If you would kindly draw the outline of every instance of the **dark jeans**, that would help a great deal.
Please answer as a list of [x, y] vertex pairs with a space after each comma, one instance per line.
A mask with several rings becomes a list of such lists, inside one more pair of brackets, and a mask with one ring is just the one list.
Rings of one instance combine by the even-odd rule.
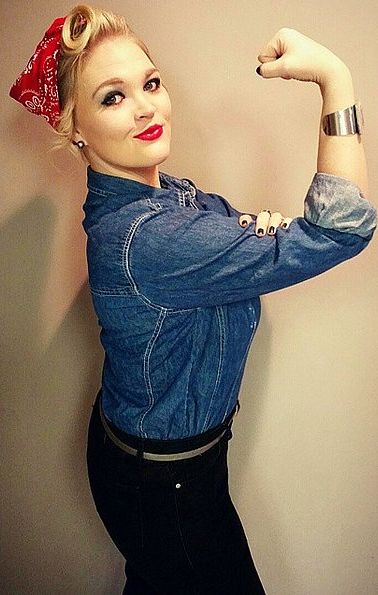
[[[261, 595], [265, 593], [255, 568], [243, 527], [229, 494], [227, 461], [228, 441], [233, 435], [230, 428], [217, 444], [204, 453], [190, 459], [163, 462], [144, 459], [124, 452], [112, 443], [105, 433], [98, 412], [99, 391], [94, 404], [88, 431], [87, 461], [90, 486], [97, 511], [114, 544], [126, 559], [125, 570], [127, 581], [122, 595]], [[196, 447], [202, 440], [193, 437], [187, 450]], [[159, 451], [164, 452], [165, 441], [153, 440], [154, 444], [159, 444]], [[148, 440], [144, 440], [144, 450], [148, 452]], [[123, 432], [117, 431], [120, 438]]]

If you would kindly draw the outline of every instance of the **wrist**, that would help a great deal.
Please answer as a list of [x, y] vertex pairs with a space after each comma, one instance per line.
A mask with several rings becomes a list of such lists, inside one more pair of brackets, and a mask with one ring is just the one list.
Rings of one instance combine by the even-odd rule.
[[320, 79], [319, 86], [322, 96], [323, 96], [338, 89], [353, 87], [352, 75], [348, 67], [340, 60], [336, 60], [333, 64], [328, 64], [325, 71]]
[[323, 101], [323, 107], [322, 111], [323, 115], [347, 108], [355, 104], [356, 100], [352, 77], [350, 72], [346, 65], [341, 63], [342, 64], [329, 69], [321, 84], [319, 86]]

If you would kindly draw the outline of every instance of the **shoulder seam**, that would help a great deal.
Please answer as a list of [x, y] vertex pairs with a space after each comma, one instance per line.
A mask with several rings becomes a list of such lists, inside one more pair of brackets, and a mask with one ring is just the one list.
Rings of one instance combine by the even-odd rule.
[[153, 215], [153, 213], [148, 212], [141, 215], [134, 219], [129, 229], [123, 244], [122, 255], [122, 265], [126, 278], [128, 278], [132, 286], [134, 291], [138, 294], [140, 293], [137, 286], [136, 282], [133, 277], [129, 265], [129, 252], [131, 243], [139, 225], [146, 219], [147, 219]]
[[153, 308], [157, 308], [165, 311], [168, 313], [176, 313], [193, 310], [198, 308], [177, 308], [167, 307], [153, 302], [142, 292], [140, 290], [131, 272], [129, 264], [129, 258], [132, 241], [139, 226], [146, 220], [152, 217], [154, 213], [144, 213], [136, 218], [132, 223], [125, 240], [122, 251], [122, 265], [125, 276], [128, 278], [136, 295], [137, 295], [146, 302], [146, 304]]

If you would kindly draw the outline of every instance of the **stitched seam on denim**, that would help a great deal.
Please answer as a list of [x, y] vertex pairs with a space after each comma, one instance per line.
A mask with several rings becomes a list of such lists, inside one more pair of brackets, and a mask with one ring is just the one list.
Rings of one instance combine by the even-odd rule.
[[179, 313], [194, 311], [202, 308], [200, 307], [177, 308], [167, 307], [160, 304], [151, 301], [143, 292], [139, 291], [137, 296], [149, 306], [159, 310], [164, 309], [169, 315], [176, 314], [181, 314]]
[[164, 309], [169, 315], [183, 313], [181, 312], [186, 312], [193, 311], [198, 309], [197, 307], [187, 308], [188, 309], [182, 308], [171, 308], [160, 305], [162, 304], [157, 304], [153, 302], [147, 298], [144, 293], [139, 291], [138, 295], [136, 296], [148, 306], [156, 310], [160, 310]]
[[139, 290], [130, 270], [129, 263], [129, 258], [132, 240], [137, 230], [138, 226], [150, 217], [152, 217], [153, 213], [147, 213], [138, 217], [133, 223], [130, 228], [124, 241], [122, 264], [126, 276], [132, 284], [133, 289], [140, 298], [144, 300], [147, 305], [158, 310], [164, 309], [167, 313], [186, 312], [197, 308], [175, 308], [165, 307], [159, 304], [153, 302], [144, 294]]
[[[202, 432], [206, 431], [208, 427], [209, 413], [211, 409], [213, 401], [216, 395], [218, 389], [223, 368], [224, 360], [225, 333], [225, 326], [224, 313], [223, 306], [216, 306], [216, 313], [218, 321], [219, 333], [219, 357], [217, 373], [213, 390], [209, 403], [208, 413], [207, 414], [205, 424], [202, 430]], [[223, 421], [226, 416], [224, 416]]]
[[183, 177], [182, 182], [184, 185], [184, 186], [188, 188], [191, 195], [194, 198], [196, 194], [196, 188], [194, 184], [191, 180], [184, 178]]
[[185, 207], [185, 191], [178, 190], [179, 204], [180, 206]]
[[201, 308], [176, 309], [164, 308], [164, 306], [159, 305], [152, 302], [142, 293], [135, 294], [134, 292], [130, 293], [130, 287], [126, 288], [120, 288], [118, 292], [116, 288], [100, 290], [102, 289], [94, 289], [90, 286], [91, 293], [101, 296], [107, 296], [124, 298], [137, 299], [141, 301], [145, 305], [150, 308], [159, 312], [163, 309], [165, 309], [168, 315], [172, 315], [194, 311]]
[[[240, 375], [240, 373], [244, 365], [248, 355], [251, 344], [255, 334], [257, 323], [257, 319], [256, 310], [254, 306], [252, 304], [253, 312], [254, 310], [255, 319], [253, 323], [253, 326], [250, 338], [244, 354], [243, 359], [242, 359], [239, 367], [238, 372], [235, 377], [234, 381], [231, 387], [229, 399], [226, 410], [227, 412], [234, 392], [234, 390], [235, 384]], [[226, 416], [225, 416], [222, 421], [224, 421], [224, 420]]]
[[149, 197], [145, 199], [149, 207], [155, 209], [153, 210], [158, 210], [162, 209], [162, 205], [158, 202], [154, 203]]
[[185, 192], [189, 194], [189, 203], [191, 207], [197, 210], [200, 210], [198, 206], [195, 203], [196, 190], [195, 188], [189, 180], [185, 179], [182, 180], [182, 181], [184, 185], [188, 190]]
[[136, 283], [132, 276], [129, 266], [129, 251], [132, 239], [140, 223], [141, 223], [146, 219], [153, 216], [153, 213], [147, 213], [140, 216], [134, 220], [130, 228], [124, 241], [122, 256], [122, 263], [125, 275], [129, 280], [132, 284], [134, 291], [139, 295], [139, 291]]
[[192, 196], [190, 196], [190, 206], [195, 209], [198, 210], [199, 210], [198, 206], [194, 203], [194, 197]]
[[139, 424], [140, 431], [143, 432], [145, 438], [147, 438], [147, 434], [143, 430], [142, 425], [145, 417], [153, 407], [154, 403], [153, 391], [152, 384], [150, 376], [150, 359], [153, 348], [161, 330], [164, 321], [166, 316], [166, 312], [165, 309], [161, 309], [154, 331], [150, 339], [145, 352], [143, 359], [143, 373], [145, 381], [147, 392], [150, 398], [150, 405], [147, 411], [143, 414]]
[[102, 189], [92, 186], [88, 186], [88, 189], [98, 195], [103, 196], [109, 195], [113, 195], [113, 196], [117, 194], [118, 193], [107, 190], [106, 191]]
[[105, 289], [96, 289], [94, 288], [89, 284], [90, 289], [91, 293], [102, 296], [107, 295], [107, 296], [120, 297], [130, 296], [131, 297], [135, 297], [135, 293], [130, 293], [130, 287], [117, 288]]

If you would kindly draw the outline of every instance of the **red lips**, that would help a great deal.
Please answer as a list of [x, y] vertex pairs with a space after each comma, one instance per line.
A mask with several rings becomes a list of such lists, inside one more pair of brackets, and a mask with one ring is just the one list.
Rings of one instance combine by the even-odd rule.
[[135, 136], [135, 138], [139, 138], [146, 137], [147, 138], [158, 133], [162, 131], [162, 126], [160, 125], [153, 125], [139, 134]]

